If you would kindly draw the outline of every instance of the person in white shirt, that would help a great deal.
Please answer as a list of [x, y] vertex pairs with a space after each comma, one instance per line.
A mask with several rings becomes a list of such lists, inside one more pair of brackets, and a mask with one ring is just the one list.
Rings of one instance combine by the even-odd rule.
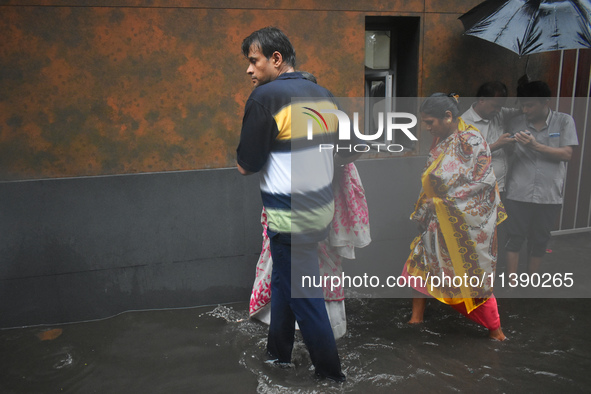
[[487, 82], [480, 86], [476, 94], [477, 99], [468, 110], [460, 116], [467, 124], [471, 124], [478, 129], [488, 144], [492, 155], [492, 164], [501, 196], [504, 201], [505, 181], [508, 168], [508, 153], [506, 148], [510, 147], [515, 143], [515, 139], [511, 138], [511, 134], [506, 132], [506, 128], [508, 121], [516, 115], [521, 113], [519, 109], [507, 108], [505, 105], [507, 98], [507, 89], [505, 85], [498, 81]]

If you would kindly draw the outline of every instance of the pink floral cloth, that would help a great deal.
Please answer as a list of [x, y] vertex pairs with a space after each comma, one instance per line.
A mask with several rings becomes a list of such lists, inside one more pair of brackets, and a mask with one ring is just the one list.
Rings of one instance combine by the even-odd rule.
[[[327, 239], [319, 243], [318, 249], [320, 273], [325, 276], [342, 275], [341, 258], [355, 259], [354, 248], [365, 247], [371, 242], [368, 209], [364, 190], [355, 165], [351, 163], [343, 166], [343, 171], [335, 175], [336, 180], [333, 184], [335, 207], [334, 215], [329, 235]], [[249, 310], [251, 317], [255, 315], [271, 301], [271, 284], [272, 262], [269, 239], [267, 235], [267, 217], [264, 207], [261, 216], [261, 223], [263, 227], [263, 241], [261, 253], [256, 268], [256, 276], [251, 295]], [[325, 301], [341, 301], [345, 298], [342, 286], [331, 291], [330, 286], [324, 288]]]

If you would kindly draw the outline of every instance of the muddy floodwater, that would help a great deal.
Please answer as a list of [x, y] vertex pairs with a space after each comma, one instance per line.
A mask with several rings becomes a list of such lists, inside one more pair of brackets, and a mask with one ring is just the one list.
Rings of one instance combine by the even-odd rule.
[[[412, 326], [406, 324], [411, 312], [409, 299], [349, 299], [346, 304], [348, 320], [347, 334], [337, 342], [347, 380], [343, 385], [315, 380], [308, 355], [299, 336], [294, 351], [292, 368], [283, 369], [265, 363], [267, 325], [247, 319], [248, 303], [242, 303], [177, 310], [130, 312], [99, 321], [49, 326], [0, 330], [0, 393], [346, 393], [434, 392], [439, 393], [473, 392], [500, 393], [536, 392], [551, 393], [591, 392], [591, 305], [589, 299], [528, 299], [498, 298], [503, 329], [509, 340], [501, 343], [487, 339], [487, 331], [463, 317], [451, 308], [430, 299], [423, 324]], [[575, 238], [582, 242], [577, 253], [585, 250], [589, 237]], [[561, 260], [556, 254], [547, 264], [558, 264]]]

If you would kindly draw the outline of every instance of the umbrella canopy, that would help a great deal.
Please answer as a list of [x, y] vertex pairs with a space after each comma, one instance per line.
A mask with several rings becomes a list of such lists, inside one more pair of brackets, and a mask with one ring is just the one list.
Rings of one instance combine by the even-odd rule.
[[486, 0], [460, 17], [465, 29], [465, 33], [500, 45], [520, 55], [559, 50], [585, 48], [591, 48], [591, 0]]

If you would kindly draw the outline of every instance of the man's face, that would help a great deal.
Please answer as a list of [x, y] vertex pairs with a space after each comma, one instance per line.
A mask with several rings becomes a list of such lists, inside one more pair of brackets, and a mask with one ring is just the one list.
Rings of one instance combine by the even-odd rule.
[[278, 75], [278, 71], [274, 66], [274, 57], [267, 59], [260, 50], [258, 46], [251, 45], [248, 56], [249, 65], [247, 69], [247, 74], [251, 77], [254, 88], [272, 81], [276, 79]]
[[520, 98], [520, 103], [522, 111], [525, 115], [527, 120], [531, 122], [545, 120], [548, 114], [548, 101], [535, 98]]
[[506, 97], [483, 97], [479, 98], [477, 111], [480, 116], [484, 119], [488, 119], [489, 120], [495, 117], [499, 113], [506, 102]]

